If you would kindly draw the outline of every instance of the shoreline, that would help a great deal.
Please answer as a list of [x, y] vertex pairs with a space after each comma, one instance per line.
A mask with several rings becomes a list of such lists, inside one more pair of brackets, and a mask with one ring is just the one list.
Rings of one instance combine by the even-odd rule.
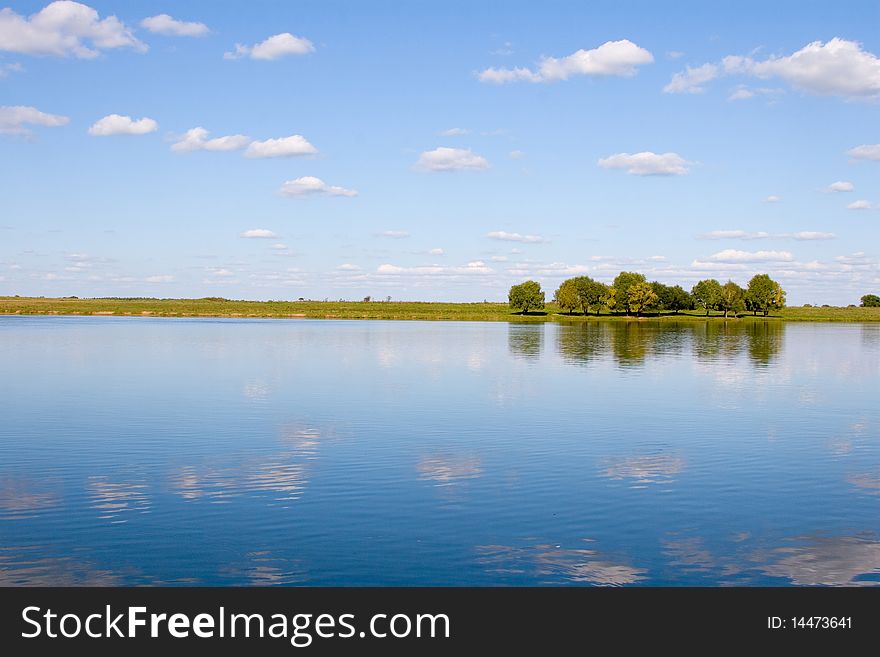
[[98, 299], [19, 297], [0, 297], [0, 315], [133, 317], [309, 319], [431, 321], [559, 322], [572, 323], [595, 321], [659, 322], [728, 321], [768, 321], [861, 323], [880, 322], [880, 308], [802, 306], [786, 308], [766, 316], [746, 312], [725, 318], [719, 311], [707, 316], [704, 311], [650, 312], [640, 316], [606, 313], [585, 315], [560, 312], [552, 303], [543, 311], [525, 315], [511, 311], [507, 303], [476, 303], [305, 301], [241, 301], [213, 299]]

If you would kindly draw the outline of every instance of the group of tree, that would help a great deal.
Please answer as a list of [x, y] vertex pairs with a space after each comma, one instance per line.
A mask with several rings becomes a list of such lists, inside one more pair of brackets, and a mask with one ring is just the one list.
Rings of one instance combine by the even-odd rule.
[[[723, 285], [715, 279], [700, 280], [689, 293], [679, 285], [669, 286], [656, 281], [648, 282], [643, 274], [635, 272], [620, 272], [609, 286], [588, 276], [580, 276], [564, 280], [554, 294], [554, 300], [561, 310], [570, 314], [578, 310], [586, 315], [593, 311], [597, 316], [603, 307], [611, 312], [640, 315], [653, 309], [677, 313], [699, 307], [705, 310], [708, 316], [712, 310], [723, 312], [725, 317], [746, 310], [767, 315], [771, 311], [785, 306], [785, 292], [780, 285], [766, 274], [754, 275], [745, 289], [730, 280]], [[538, 282], [530, 280], [511, 287], [509, 295], [509, 306], [525, 314], [533, 310], [542, 310], [545, 305], [545, 295]]]
[[862, 296], [860, 301], [862, 307], [880, 307], [880, 296], [873, 294], [867, 294]]

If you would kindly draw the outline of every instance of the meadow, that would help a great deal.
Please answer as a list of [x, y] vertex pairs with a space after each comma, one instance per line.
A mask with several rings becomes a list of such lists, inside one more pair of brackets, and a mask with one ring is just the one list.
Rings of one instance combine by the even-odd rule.
[[[53, 315], [97, 315], [120, 316], [296, 318], [414, 320], [495, 321], [589, 321], [597, 318], [635, 321], [639, 319], [679, 320], [705, 320], [708, 316], [701, 310], [674, 313], [662, 311], [646, 312], [641, 318], [603, 311], [598, 315], [565, 314], [552, 302], [543, 310], [524, 315], [510, 309], [507, 304], [488, 302], [476, 303], [313, 301], [252, 301], [215, 298], [186, 299], [134, 298], [62, 298], [5, 296], [0, 298], [0, 314]], [[880, 321], [880, 308], [793, 306], [772, 313], [767, 317], [744, 312], [728, 319], [760, 321], [770, 320], [840, 322]], [[712, 312], [708, 318], [724, 319], [721, 312]]]

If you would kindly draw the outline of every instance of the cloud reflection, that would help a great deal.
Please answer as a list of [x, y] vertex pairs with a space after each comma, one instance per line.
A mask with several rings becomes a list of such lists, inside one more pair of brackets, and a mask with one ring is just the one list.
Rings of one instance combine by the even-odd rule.
[[647, 484], [669, 483], [685, 468], [685, 461], [681, 456], [661, 453], [654, 454], [643, 454], [609, 459], [605, 468], [601, 473], [605, 477], [617, 480], [629, 479], [634, 483], [642, 485]]
[[448, 454], [435, 454], [421, 458], [416, 467], [419, 474], [419, 479], [433, 481], [438, 485], [450, 485], [462, 480], [477, 478], [482, 475], [481, 458], [474, 456], [464, 457]]
[[585, 584], [600, 586], [619, 586], [637, 583], [646, 579], [647, 570], [622, 563], [612, 561], [597, 551], [590, 549], [565, 549], [558, 545], [540, 544], [534, 546], [516, 547], [497, 545], [477, 546], [480, 563], [501, 574], [524, 574], [544, 579], [544, 583], [563, 582]]

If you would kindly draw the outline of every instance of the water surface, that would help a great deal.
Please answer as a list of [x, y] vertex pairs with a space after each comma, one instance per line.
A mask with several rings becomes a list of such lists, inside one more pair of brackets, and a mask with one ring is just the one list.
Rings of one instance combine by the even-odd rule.
[[880, 325], [756, 322], [592, 322], [571, 324], [45, 317], [0, 317], [0, 585], [269, 585], [876, 585], [880, 579]]

